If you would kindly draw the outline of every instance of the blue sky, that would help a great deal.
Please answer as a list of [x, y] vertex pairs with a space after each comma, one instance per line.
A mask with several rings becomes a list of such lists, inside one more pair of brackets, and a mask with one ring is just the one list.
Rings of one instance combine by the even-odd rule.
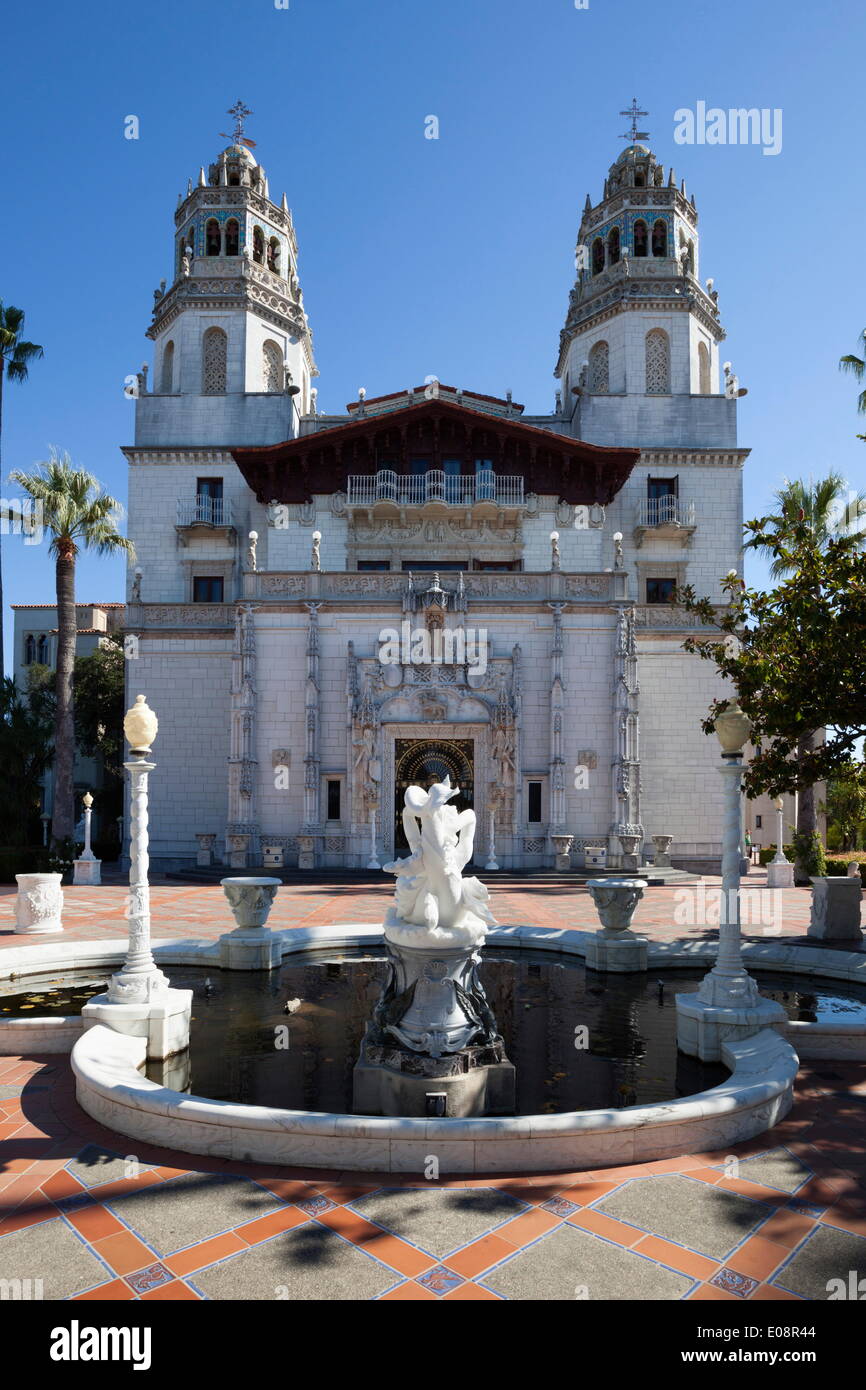
[[[836, 368], [866, 322], [859, 280], [864, 217], [862, 98], [866, 11], [859, 0], [839, 0], [831, 7], [780, 0], [730, 0], [725, 4], [593, 0], [581, 11], [569, 0], [290, 0], [286, 10], [267, 0], [71, 6], [52, 1], [8, 10], [3, 22], [5, 119], [0, 297], [27, 310], [27, 334], [47, 349], [26, 386], [6, 386], [2, 472], [43, 459], [49, 442], [67, 449], [124, 501], [127, 483], [120, 445], [132, 442], [132, 405], [123, 397], [122, 380], [151, 354], [145, 335], [156, 284], [170, 274], [176, 196], [225, 143], [226, 110], [239, 96], [255, 111], [248, 124], [277, 200], [286, 189], [300, 240], [301, 280], [315, 336], [320, 408], [339, 411], [363, 385], [371, 396], [419, 383], [426, 376], [501, 396], [510, 387], [531, 413], [553, 408], [553, 363], [573, 273], [574, 242], [586, 191], [596, 200], [628, 122], [617, 113], [638, 96], [655, 151], [695, 193], [700, 216], [702, 276], [714, 276], [728, 338], [723, 351], [749, 392], [740, 409], [740, 439], [753, 450], [746, 472], [746, 516], [762, 511], [782, 478], [839, 469], [856, 485], [866, 485], [866, 444], [857, 442], [856, 386]], [[782, 108], [782, 153], [766, 157], [758, 146], [677, 146], [673, 112], [700, 102], [719, 107]], [[6, 603], [52, 601], [55, 576], [46, 550], [10, 537], [3, 544]], [[77, 583], [81, 601], [122, 597], [122, 564], [83, 556]], [[124, 117], [139, 117], [140, 139], [124, 139]], [[439, 117], [440, 139], [424, 139], [425, 116]]]

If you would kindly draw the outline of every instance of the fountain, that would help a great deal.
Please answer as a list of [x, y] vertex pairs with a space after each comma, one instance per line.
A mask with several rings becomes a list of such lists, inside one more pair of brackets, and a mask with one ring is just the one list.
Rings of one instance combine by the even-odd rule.
[[361, 1114], [463, 1117], [514, 1112], [516, 1080], [479, 977], [480, 949], [495, 920], [489, 910], [487, 888], [476, 878], [462, 878], [462, 871], [472, 856], [476, 822], [474, 810], [457, 811], [449, 802], [460, 792], [447, 778], [425, 790], [413, 785], [406, 789], [403, 822], [411, 855], [383, 866], [396, 877], [395, 904], [387, 913], [384, 928], [389, 968], [386, 984], [368, 1025], [354, 1073], [354, 1111]]

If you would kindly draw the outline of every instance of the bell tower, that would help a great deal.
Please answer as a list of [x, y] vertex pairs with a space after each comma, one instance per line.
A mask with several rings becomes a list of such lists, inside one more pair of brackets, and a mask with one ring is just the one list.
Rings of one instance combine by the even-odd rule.
[[637, 118], [646, 114], [634, 104], [625, 114], [633, 117], [626, 147], [610, 167], [597, 204], [587, 195], [578, 233], [575, 285], [571, 291], [555, 374], [562, 382], [562, 410], [574, 434], [588, 442], [645, 445], [701, 442], [698, 436], [708, 428], [713, 435], [722, 424], [714, 405], [726, 401], [720, 388], [719, 345], [724, 337], [713, 281], [700, 282], [698, 218], [694, 196], [688, 196], [684, 181], [677, 185], [673, 168], [664, 170], [637, 127]]
[[136, 405], [136, 444], [158, 445], [263, 444], [296, 436], [300, 417], [310, 411], [312, 378], [317, 375], [310, 328], [298, 277], [298, 245], [286, 195], [279, 204], [271, 201], [267, 175], [243, 129], [250, 111], [239, 101], [229, 112], [235, 123], [230, 142], [177, 200], [170, 278], [154, 292], [152, 320], [146, 334], [154, 342], [154, 363], [149, 392], [142, 392]]

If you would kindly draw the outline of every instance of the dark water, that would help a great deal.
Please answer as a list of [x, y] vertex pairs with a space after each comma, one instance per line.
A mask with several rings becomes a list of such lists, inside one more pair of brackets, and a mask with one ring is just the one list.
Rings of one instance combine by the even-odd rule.
[[[587, 972], [577, 959], [548, 953], [487, 948], [482, 977], [518, 1078], [518, 1114], [548, 1113], [648, 1103], [688, 1095], [722, 1082], [727, 1070], [678, 1054], [675, 1040], [674, 995], [696, 990], [703, 973], [667, 971], [660, 995], [656, 975], [603, 977]], [[180, 967], [169, 970], [173, 986], [194, 989], [190, 1090], [202, 1096], [280, 1107], [343, 1112], [351, 1110], [352, 1074], [364, 1028], [379, 994], [384, 968], [382, 951], [344, 951], [289, 958], [278, 971], [267, 974]], [[761, 992], [782, 1002], [792, 1020], [866, 1022], [866, 988], [809, 983], [808, 990], [797, 977], [758, 973]], [[82, 973], [30, 979], [28, 992], [0, 997], [0, 1016], [74, 1014], [106, 980]], [[577, 1029], [586, 1029], [586, 1046], [574, 1047]], [[284, 1012], [287, 1000], [301, 1002], [291, 1013]]]

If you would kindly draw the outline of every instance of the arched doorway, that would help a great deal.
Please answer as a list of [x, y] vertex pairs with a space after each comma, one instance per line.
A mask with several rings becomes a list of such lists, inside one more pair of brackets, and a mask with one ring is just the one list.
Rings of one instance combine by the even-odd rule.
[[449, 803], [459, 810], [474, 807], [474, 740], [396, 739], [395, 748], [394, 847], [397, 854], [408, 853], [408, 845], [402, 822], [405, 791], [412, 784], [426, 789], [449, 776], [452, 784], [460, 787], [460, 794]]

